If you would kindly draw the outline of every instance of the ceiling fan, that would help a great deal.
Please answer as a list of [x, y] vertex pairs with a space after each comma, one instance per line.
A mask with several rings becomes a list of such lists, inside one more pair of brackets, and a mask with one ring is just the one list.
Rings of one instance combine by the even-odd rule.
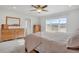
[[35, 8], [35, 10], [30, 10], [33, 11], [37, 11], [39, 13], [43, 11], [48, 11], [44, 9], [48, 6], [46, 5], [33, 5], [31, 6]]

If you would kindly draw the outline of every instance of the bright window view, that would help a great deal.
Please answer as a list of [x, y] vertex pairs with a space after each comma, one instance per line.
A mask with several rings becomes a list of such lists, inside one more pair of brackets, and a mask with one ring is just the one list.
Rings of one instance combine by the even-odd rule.
[[66, 32], [66, 30], [67, 18], [60, 18], [56, 19], [52, 19], [46, 20], [46, 31], [49, 32]]

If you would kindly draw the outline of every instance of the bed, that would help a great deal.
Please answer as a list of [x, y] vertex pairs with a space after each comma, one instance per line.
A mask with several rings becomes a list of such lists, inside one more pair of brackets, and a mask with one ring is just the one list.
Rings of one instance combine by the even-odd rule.
[[70, 35], [66, 33], [62, 33], [58, 32], [56, 33], [42, 32], [38, 32], [40, 33], [31, 34], [26, 36], [25, 39], [25, 48], [26, 48], [28, 53], [32, 51], [33, 50], [39, 51], [41, 53], [78, 53], [79, 52], [78, 48], [77, 50], [71, 49], [69, 49], [66, 47], [68, 42], [68, 37], [69, 39]]

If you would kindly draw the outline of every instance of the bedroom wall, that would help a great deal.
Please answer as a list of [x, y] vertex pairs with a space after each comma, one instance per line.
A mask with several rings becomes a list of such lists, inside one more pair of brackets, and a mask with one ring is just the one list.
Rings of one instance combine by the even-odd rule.
[[45, 32], [46, 32], [46, 20], [51, 19], [53, 19], [63, 17], [67, 17], [68, 13], [66, 12], [60, 12], [62, 13], [58, 13], [49, 15], [39, 17], [39, 19], [42, 21], [40, 23], [42, 27], [41, 28], [42, 31]]
[[25, 20], [25, 15], [12, 11], [2, 10], [0, 10], [0, 25], [3, 24], [5, 24], [5, 18], [6, 16], [10, 16], [14, 17], [21, 18], [21, 26], [19, 27], [24, 28], [25, 22], [24, 18]]
[[[3, 24], [5, 24], [5, 17], [8, 16], [16, 17], [21, 18], [21, 26], [19, 27], [24, 28], [28, 29], [27, 30], [27, 34], [29, 34], [33, 32], [33, 28], [32, 28], [34, 24], [38, 24], [39, 22], [37, 17], [28, 15], [26, 13], [26, 15], [19, 13], [15, 11], [12, 11], [8, 10], [10, 11], [6, 10], [1, 10], [0, 8], [0, 25]], [[30, 19], [31, 23], [31, 24], [28, 23]], [[26, 22], [27, 23], [29, 24], [27, 28], [27, 26]]]
[[28, 18], [28, 15], [26, 19], [27, 23], [27, 34], [29, 34], [33, 33], [33, 25], [38, 24], [40, 24], [40, 21], [38, 17], [33, 16], [29, 16]]
[[68, 16], [68, 27], [67, 27], [68, 29], [68, 33], [72, 33], [78, 29], [79, 28], [78, 24], [79, 26], [79, 10], [75, 10], [75, 11], [70, 12]]
[[77, 10], [79, 9], [75, 10], [63, 12], [58, 13], [49, 15], [43, 16], [40, 17], [41, 22], [40, 23], [42, 27], [41, 29], [43, 32], [46, 31], [46, 27], [45, 23], [46, 19], [49, 19], [62, 17], [67, 17], [68, 21], [67, 26], [67, 33], [69, 33], [69, 34], [74, 32], [79, 26], [78, 27], [79, 23], [79, 10]]

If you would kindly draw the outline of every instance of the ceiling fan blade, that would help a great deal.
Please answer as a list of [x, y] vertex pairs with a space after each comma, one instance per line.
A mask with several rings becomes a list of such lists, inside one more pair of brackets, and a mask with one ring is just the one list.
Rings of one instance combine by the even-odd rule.
[[31, 5], [33, 6], [32, 7], [37, 8], [39, 7], [35, 5]]
[[40, 8], [40, 5], [32, 5], [32, 7], [36, 8]]
[[41, 8], [46, 8], [48, 6], [46, 5]]
[[42, 6], [40, 5], [36, 5], [38, 8]]
[[48, 12], [48, 10], [41, 10], [44, 11]]

